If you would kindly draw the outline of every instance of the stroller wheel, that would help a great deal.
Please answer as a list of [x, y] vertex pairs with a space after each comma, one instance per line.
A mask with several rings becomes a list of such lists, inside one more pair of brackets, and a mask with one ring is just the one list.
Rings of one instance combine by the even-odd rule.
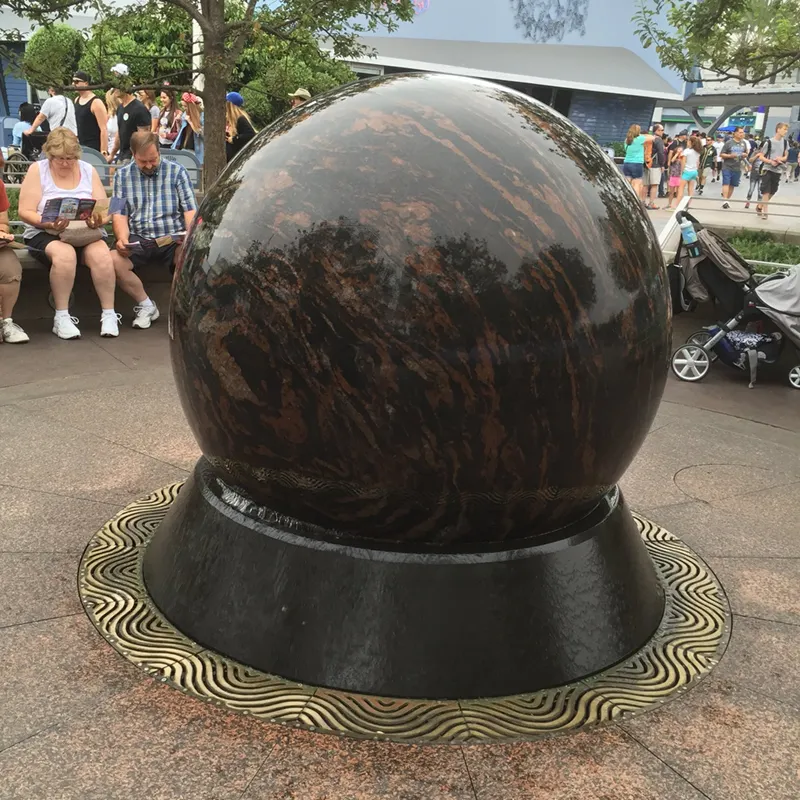
[[686, 344], [675, 351], [671, 360], [672, 370], [679, 379], [690, 382], [699, 381], [708, 373], [711, 363], [709, 355], [699, 346], [692, 344]]
[[789, 383], [792, 387], [796, 389], [800, 389], [800, 365], [791, 368], [788, 374]]
[[[687, 338], [686, 343], [696, 345], [701, 347], [705, 346], [712, 336], [711, 332], [705, 329], [703, 329], [692, 334]], [[713, 351], [708, 353], [711, 363], [713, 363], [717, 360], [717, 356]]]

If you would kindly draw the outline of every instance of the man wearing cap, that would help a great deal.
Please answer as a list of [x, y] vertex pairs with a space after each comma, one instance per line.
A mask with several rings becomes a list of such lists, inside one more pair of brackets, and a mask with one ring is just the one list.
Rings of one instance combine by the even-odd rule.
[[150, 130], [151, 126], [151, 115], [145, 105], [130, 93], [131, 86], [128, 67], [124, 64], [117, 64], [110, 70], [116, 79], [115, 84], [120, 102], [117, 112], [118, 130], [116, 138], [108, 157], [110, 162], [117, 156], [120, 163], [125, 163], [131, 159], [130, 141], [132, 135], [141, 129]]
[[78, 70], [74, 73], [72, 83], [78, 93], [75, 103], [75, 113], [78, 139], [81, 145], [101, 152], [104, 156], [108, 156], [107, 112], [105, 102], [89, 89], [90, 77], [86, 72]]
[[668, 149], [667, 158], [669, 164], [673, 159], [675, 151], [681, 152], [687, 145], [688, 130], [682, 130], [676, 135], [674, 140]]
[[311, 94], [306, 88], [298, 88], [295, 92], [289, 95], [292, 108], [299, 106], [311, 99]]
[[41, 109], [30, 128], [23, 135], [29, 135], [35, 132], [38, 127], [47, 120], [51, 131], [58, 127], [65, 127], [77, 135], [77, 128], [73, 103], [64, 96], [61, 89], [52, 86], [48, 90], [49, 98], [42, 104]]

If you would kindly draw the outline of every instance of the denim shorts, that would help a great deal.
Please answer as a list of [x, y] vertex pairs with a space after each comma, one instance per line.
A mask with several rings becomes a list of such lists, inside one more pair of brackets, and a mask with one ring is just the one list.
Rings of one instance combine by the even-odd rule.
[[622, 165], [622, 172], [625, 177], [631, 179], [642, 179], [644, 169], [644, 165], [640, 163], [639, 164], [631, 162], [624, 162]]
[[722, 169], [722, 186], [729, 185], [735, 188], [739, 186], [741, 177], [741, 170], [734, 170]]

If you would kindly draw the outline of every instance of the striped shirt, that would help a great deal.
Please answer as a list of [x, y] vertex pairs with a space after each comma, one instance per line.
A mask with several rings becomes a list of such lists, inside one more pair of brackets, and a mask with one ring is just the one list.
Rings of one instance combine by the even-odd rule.
[[190, 178], [186, 169], [176, 162], [162, 158], [153, 175], [146, 175], [141, 172], [134, 161], [116, 170], [113, 180], [113, 197], [125, 201], [126, 213], [128, 217], [130, 232], [145, 238], [156, 238], [177, 233], [185, 229], [184, 212], [196, 210], [197, 206]]

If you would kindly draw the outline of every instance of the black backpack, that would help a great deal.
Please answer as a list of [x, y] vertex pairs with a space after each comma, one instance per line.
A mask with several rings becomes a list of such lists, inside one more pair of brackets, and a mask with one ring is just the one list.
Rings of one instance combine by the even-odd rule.
[[[772, 138], [768, 138], [766, 141], [767, 146], [765, 154], [766, 158], [771, 158], [771, 152]], [[787, 140], [785, 138], [782, 140], [784, 146], [782, 155], [786, 154], [788, 146]]]

